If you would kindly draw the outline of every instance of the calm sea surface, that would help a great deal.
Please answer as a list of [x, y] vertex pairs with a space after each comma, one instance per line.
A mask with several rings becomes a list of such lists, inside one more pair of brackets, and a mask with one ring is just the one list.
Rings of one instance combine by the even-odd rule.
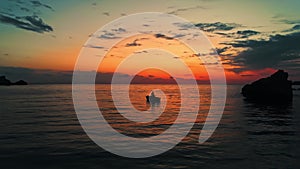
[[[48, 169], [65, 168], [101, 169], [108, 168], [135, 168], [139, 169], [148, 168], [177, 168], [233, 169], [237, 168], [246, 169], [300, 169], [300, 90], [294, 91], [294, 98], [293, 103], [286, 105], [265, 105], [246, 102], [240, 94], [241, 86], [237, 85], [229, 85], [225, 110], [221, 122], [212, 137], [204, 144], [197, 143], [198, 138], [210, 106], [210, 88], [206, 85], [199, 85], [201, 99], [198, 117], [194, 126], [188, 135], [174, 148], [158, 156], [142, 159], [133, 159], [121, 157], [110, 153], [97, 146], [86, 134], [80, 125], [75, 112], [72, 99], [72, 85], [31, 85], [27, 86], [0, 86], [0, 169], [21, 168], [44, 168]], [[145, 96], [153, 89], [161, 89], [166, 95], [167, 102], [165, 111], [157, 120], [144, 124], [135, 123], [126, 119], [118, 113], [111, 98], [109, 85], [96, 85], [96, 94], [99, 107], [106, 119], [114, 129], [125, 135], [132, 137], [150, 137], [161, 133], [169, 128], [175, 120], [181, 105], [179, 91], [176, 85], [131, 85], [129, 95], [132, 103], [135, 108], [142, 111], [149, 109], [150, 105], [145, 102]], [[120, 87], [120, 97], [127, 93]], [[122, 110], [126, 112], [129, 108], [123, 105]], [[91, 124], [98, 125], [93, 123], [91, 118]], [[186, 84], [186, 88], [191, 87]], [[189, 93], [192, 98], [193, 93]]]

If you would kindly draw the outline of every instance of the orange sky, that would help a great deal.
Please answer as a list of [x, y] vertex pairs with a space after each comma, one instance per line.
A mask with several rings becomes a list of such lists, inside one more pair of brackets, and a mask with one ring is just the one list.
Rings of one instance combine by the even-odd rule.
[[[113, 47], [107, 54], [99, 66], [98, 72], [115, 72], [117, 67], [127, 56], [132, 55], [138, 54], [143, 55], [147, 55], [148, 58], [151, 59], [151, 51], [147, 51], [147, 49], [151, 49], [156, 48], [165, 50], [170, 52], [176, 55], [172, 58], [175, 60], [180, 59], [190, 68], [194, 75], [198, 79], [208, 79], [208, 74], [199, 57], [195, 56], [192, 50], [184, 44], [177, 40], [176, 39], [158, 38], [153, 35], [149, 34], [141, 34], [126, 39], [120, 42]], [[149, 70], [142, 73], [139, 75], [150, 76], [154, 76], [164, 78], [169, 78], [165, 74], [153, 69], [149, 69]], [[172, 65], [172, 63], [168, 63], [168, 60], [165, 60], [162, 53], [161, 59], [157, 62], [165, 62], [178, 71], [178, 74], [172, 76], [184, 78], [182, 74], [180, 74], [184, 68], [180, 67], [174, 67], [177, 65]], [[130, 74], [130, 69], [132, 65], [128, 65], [127, 72], [119, 72], [124, 73]]]
[[[170, 52], [177, 56], [172, 59], [181, 59], [191, 70], [195, 76], [196, 80], [205, 81], [209, 81], [208, 73], [203, 63], [195, 53], [187, 46], [176, 39], [166, 38], [167, 37], [159, 38], [155, 37], [155, 35], [147, 34], [141, 34], [126, 39], [118, 43], [108, 51], [98, 68], [98, 72], [115, 72], [118, 66], [118, 65], [122, 64], [122, 61], [131, 55], [146, 55], [150, 60], [152, 52], [146, 49], [156, 48], [165, 50]], [[229, 64], [223, 64], [227, 80], [233, 83], [241, 83], [241, 81], [248, 81], [255, 80], [259, 74], [249, 71], [243, 72], [242, 76], [231, 71], [227, 71], [233, 67]], [[169, 79], [170, 75], [158, 70], [152, 69], [148, 69], [137, 74], [147, 77], [153, 77]], [[178, 71], [178, 74], [172, 76], [188, 79], [192, 77], [185, 77], [182, 73], [184, 68], [175, 66], [170, 63], [166, 63]], [[135, 65], [128, 65], [127, 72], [118, 72], [132, 75], [130, 69]], [[215, 38], [209, 37], [212, 43], [218, 44], [219, 38], [215, 37]], [[166, 60], [164, 60], [164, 53], [162, 53], [159, 62], [169, 62]], [[268, 69], [266, 73], [272, 73], [276, 70]], [[147, 63], [147, 59], [145, 59], [145, 63]]]

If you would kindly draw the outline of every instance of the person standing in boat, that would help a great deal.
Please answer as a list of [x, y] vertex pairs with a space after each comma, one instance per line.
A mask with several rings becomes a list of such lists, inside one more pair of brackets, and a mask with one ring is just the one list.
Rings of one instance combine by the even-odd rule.
[[155, 97], [155, 95], [153, 91], [151, 93], [151, 97]]

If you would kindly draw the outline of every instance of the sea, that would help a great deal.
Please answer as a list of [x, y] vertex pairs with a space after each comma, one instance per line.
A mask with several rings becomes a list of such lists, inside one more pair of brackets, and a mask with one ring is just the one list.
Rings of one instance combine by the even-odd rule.
[[[288, 104], [277, 104], [273, 105], [249, 102], [240, 94], [242, 85], [227, 85], [227, 97], [224, 111], [219, 124], [212, 136], [204, 143], [198, 143], [198, 139], [210, 108], [211, 93], [209, 85], [197, 85], [200, 92], [200, 103], [198, 115], [191, 130], [176, 146], [165, 152], [152, 157], [144, 158], [129, 158], [114, 154], [100, 147], [86, 134], [77, 117], [72, 97], [72, 85], [68, 84], [52, 85], [0, 86], [0, 169], [30, 169], [34, 168], [45, 169], [72, 169], [76, 168], [89, 169], [120, 169], [124, 168], [135, 169], [197, 169], [201, 168], [206, 169], [300, 169], [300, 90], [294, 90], [293, 102]], [[119, 99], [130, 99], [131, 105], [142, 112], [156, 107], [146, 102], [145, 96], [155, 89], [159, 89], [164, 92], [166, 103], [161, 116], [152, 122], [144, 123], [133, 122], [120, 114], [116, 108], [112, 98], [110, 85], [96, 84], [95, 89], [97, 105], [105, 118], [114, 130], [128, 137], [145, 138], [158, 135], [168, 130], [176, 119], [181, 106], [181, 98], [180, 91], [177, 85], [155, 85], [131, 84], [129, 91], [120, 84]], [[124, 105], [119, 109], [125, 112], [131, 109]], [[167, 142], [173, 141], [171, 135], [162, 141]], [[102, 125], [93, 122], [91, 118], [91, 125]], [[189, 93], [190, 98], [196, 93]], [[184, 88], [190, 88], [187, 84]], [[105, 139], [110, 140], [109, 135]], [[125, 147], [128, 142], [124, 141]]]

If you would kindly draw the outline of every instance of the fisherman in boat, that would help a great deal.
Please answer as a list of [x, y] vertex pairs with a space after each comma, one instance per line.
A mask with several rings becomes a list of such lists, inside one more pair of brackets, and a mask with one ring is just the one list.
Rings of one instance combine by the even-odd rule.
[[147, 102], [148, 102], [151, 103], [149, 102], [156, 103], [160, 103], [160, 97], [156, 97], [153, 91], [149, 94], [151, 95], [147, 95], [146, 98]]

